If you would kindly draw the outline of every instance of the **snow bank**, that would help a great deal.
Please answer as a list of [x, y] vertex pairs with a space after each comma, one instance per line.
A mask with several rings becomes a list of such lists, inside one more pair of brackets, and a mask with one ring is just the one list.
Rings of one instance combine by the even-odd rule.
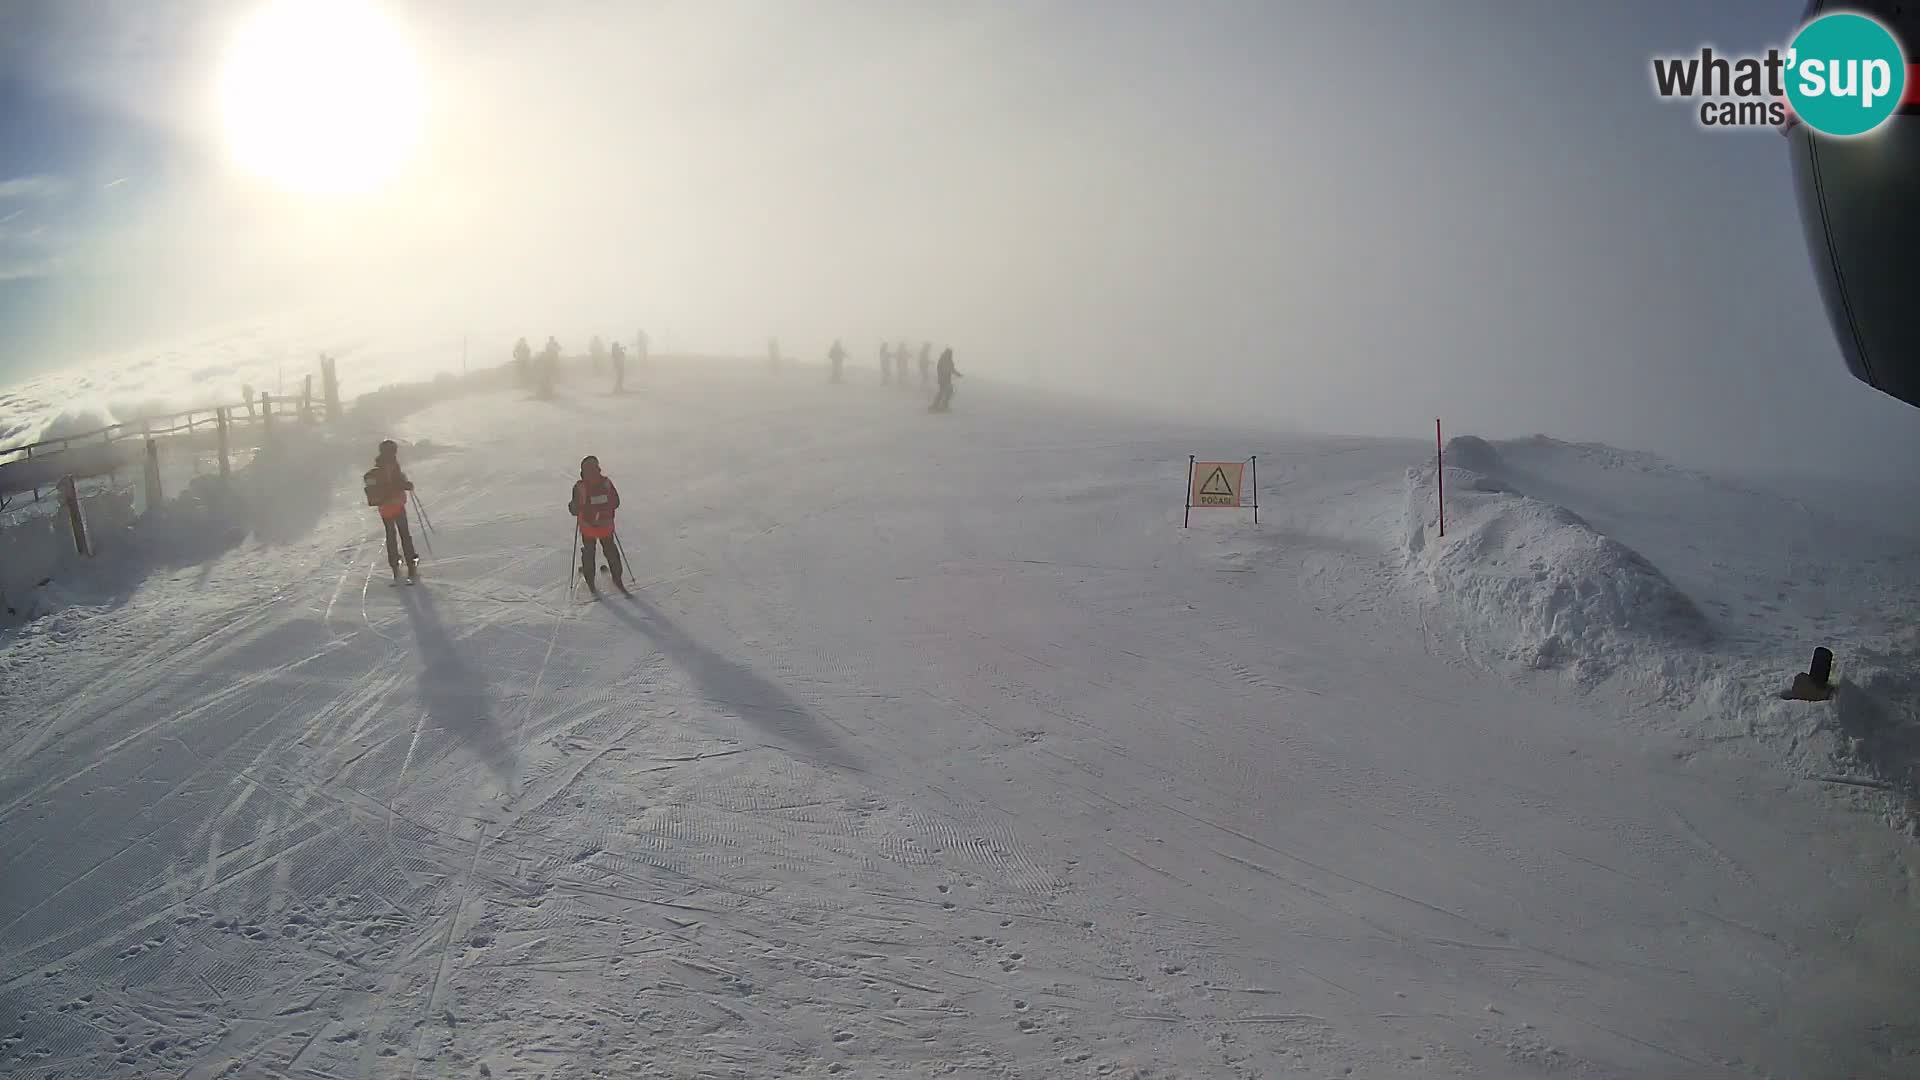
[[[1824, 550], [1830, 538], [1852, 534], [1788, 499], [1739, 488], [1644, 455], [1535, 437], [1501, 445], [1462, 435], [1445, 447], [1447, 536], [1438, 537], [1434, 469], [1407, 472], [1400, 543], [1408, 573], [1436, 596], [1473, 654], [1498, 666], [1564, 672], [1577, 687], [1619, 692], [1624, 703], [1654, 706], [1665, 724], [1700, 740], [1751, 739], [1766, 744], [1800, 774], [1865, 791], [1881, 788], [1900, 793], [1894, 821], [1914, 828], [1920, 798], [1920, 634], [1908, 628], [1901, 601], [1919, 583], [1899, 573], [1899, 559], [1861, 549]], [[1831, 646], [1837, 654], [1833, 698], [1823, 702], [1783, 701], [1779, 695], [1815, 644]], [[1655, 546], [1651, 557], [1557, 500], [1582, 500], [1619, 527]]]
[[1481, 439], [1462, 436], [1447, 448], [1448, 536], [1439, 544], [1426, 519], [1435, 503], [1433, 470], [1408, 473], [1405, 548], [1409, 564], [1450, 600], [1474, 643], [1495, 655], [1533, 669], [1564, 668], [1583, 683], [1610, 676], [1635, 658], [1658, 659], [1677, 648], [1697, 648], [1711, 639], [1712, 631], [1696, 605], [1641, 554], [1596, 530], [1571, 510], [1515, 492], [1489, 472], [1499, 465], [1498, 451]]

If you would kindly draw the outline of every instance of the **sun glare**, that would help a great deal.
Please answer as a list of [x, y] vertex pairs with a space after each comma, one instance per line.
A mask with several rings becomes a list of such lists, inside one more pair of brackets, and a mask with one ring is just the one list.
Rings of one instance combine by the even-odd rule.
[[352, 195], [376, 190], [400, 171], [418, 142], [425, 114], [423, 79], [416, 57], [394, 23], [368, 0], [275, 0], [243, 23], [230, 43], [218, 90], [229, 151], [241, 166], [291, 190], [316, 195]]

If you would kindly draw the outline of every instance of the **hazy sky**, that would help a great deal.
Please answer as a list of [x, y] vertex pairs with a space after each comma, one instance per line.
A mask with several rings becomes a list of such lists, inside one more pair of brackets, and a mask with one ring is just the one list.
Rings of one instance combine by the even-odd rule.
[[1830, 339], [1795, 215], [1785, 140], [1771, 130], [1712, 134], [1651, 92], [1649, 57], [1713, 45], [1744, 52], [1784, 41], [1800, 20], [1801, 0], [1560, 4], [1530, 0], [958, 3], [954, 2], [388, 2], [427, 70], [427, 134], [407, 174], [372, 199], [341, 202], [283, 194], [230, 167], [211, 90], [222, 48], [250, 4], [194, 0], [0, 0], [0, 379], [108, 344], [289, 307], [322, 311], [343, 324], [542, 338], [668, 330], [676, 343], [756, 352], [769, 334], [809, 356], [838, 336], [867, 364], [880, 338], [952, 343], [964, 371], [1100, 384], [1112, 392], [1341, 431], [1420, 434], [1440, 415], [1453, 431], [1600, 439], [1705, 464], [1817, 462], [1828, 468], [1907, 467], [1920, 451], [1920, 413], [1850, 380]]

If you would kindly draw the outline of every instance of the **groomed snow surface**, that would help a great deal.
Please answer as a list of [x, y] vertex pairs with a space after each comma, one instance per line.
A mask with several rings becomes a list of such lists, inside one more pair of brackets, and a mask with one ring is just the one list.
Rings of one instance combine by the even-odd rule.
[[[380, 428], [289, 438], [235, 481], [112, 531], [94, 563], [59, 565], [35, 616], [0, 639], [0, 1072], [23, 1077], [1272, 1077], [1912, 1077], [1920, 1074], [1914, 849], [1893, 786], [1912, 762], [1915, 536], [1855, 512], [1740, 487], [1617, 451], [1540, 439], [1451, 446], [1446, 538], [1435, 528], [1430, 445], [1173, 426], [963, 381], [951, 415], [927, 415], [921, 392], [718, 363], [661, 367], [619, 398], [573, 378], [550, 403], [502, 388], [427, 403]], [[567, 490], [589, 451], [619, 484], [634, 600], [570, 601]], [[389, 587], [377, 522], [356, 489], [374, 440], [393, 434], [436, 527], [421, 586]], [[1262, 515], [1204, 510], [1180, 528], [1186, 456], [1259, 459]], [[1774, 696], [1820, 642], [1836, 649], [1841, 695], [1821, 704]]]

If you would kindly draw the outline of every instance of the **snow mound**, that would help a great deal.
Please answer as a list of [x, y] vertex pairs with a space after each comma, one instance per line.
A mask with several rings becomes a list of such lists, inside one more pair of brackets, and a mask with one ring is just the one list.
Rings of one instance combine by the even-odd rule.
[[1450, 466], [1470, 472], [1485, 474], [1492, 473], [1502, 464], [1498, 451], [1486, 440], [1477, 436], [1456, 436], [1447, 442], [1444, 453], [1444, 459]]
[[1519, 493], [1486, 471], [1499, 466], [1499, 453], [1482, 439], [1460, 436], [1447, 449], [1447, 536], [1439, 543], [1436, 521], [1428, 521], [1437, 500], [1432, 468], [1408, 473], [1405, 551], [1409, 566], [1450, 602], [1471, 644], [1483, 653], [1533, 669], [1564, 669], [1584, 684], [1611, 676], [1631, 661], [1644, 658], [1662, 667], [1675, 649], [1698, 649], [1714, 637], [1709, 623], [1692, 600], [1639, 552], [1600, 532], [1572, 510]]
[[[1414, 586], [1436, 599], [1470, 654], [1491, 665], [1563, 672], [1583, 690], [1606, 688], [1678, 734], [1712, 743], [1751, 738], [1770, 746], [1799, 774], [1863, 793], [1894, 793], [1893, 823], [1912, 830], [1920, 821], [1920, 646], [1903, 607], [1916, 582], [1909, 541], [1821, 512], [1792, 497], [1739, 486], [1644, 454], [1538, 436], [1497, 443], [1462, 435], [1445, 447], [1446, 537], [1438, 536], [1436, 477], [1432, 465], [1406, 473], [1402, 549]], [[1832, 647], [1837, 657], [1832, 698], [1816, 702], [1782, 700], [1780, 694], [1817, 643]], [[1843, 554], [1828, 551], [1844, 536]]]

